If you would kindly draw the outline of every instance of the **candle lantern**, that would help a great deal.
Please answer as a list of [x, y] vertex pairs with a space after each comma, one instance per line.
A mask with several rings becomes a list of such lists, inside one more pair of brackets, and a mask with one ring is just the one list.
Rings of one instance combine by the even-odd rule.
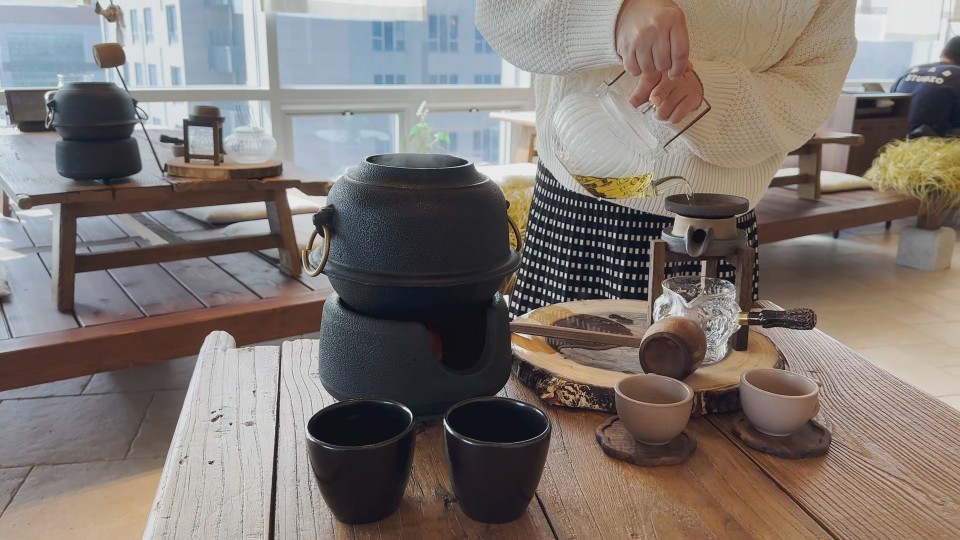
[[[223, 153], [223, 127], [224, 117], [220, 115], [220, 111], [218, 107], [198, 105], [183, 123], [184, 162], [189, 163], [193, 159], [212, 160], [215, 166], [220, 166]], [[191, 137], [191, 128], [201, 128]]]

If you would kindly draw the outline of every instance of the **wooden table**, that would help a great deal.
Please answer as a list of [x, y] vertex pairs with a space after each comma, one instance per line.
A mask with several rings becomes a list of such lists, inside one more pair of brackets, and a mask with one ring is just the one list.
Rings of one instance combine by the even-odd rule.
[[[352, 527], [336, 522], [321, 498], [307, 459], [303, 429], [308, 416], [334, 400], [323, 390], [316, 376], [318, 341], [299, 340], [278, 347], [236, 348], [232, 337], [219, 331], [205, 341], [166, 462], [144, 538], [511, 538], [888, 538], [960, 538], [960, 413], [885, 372], [821, 332], [802, 333], [773, 329], [766, 331], [787, 356], [791, 368], [823, 383], [823, 406], [834, 437], [828, 456], [794, 461], [781, 459], [746, 448], [731, 434], [733, 414], [694, 418], [687, 428], [699, 441], [695, 456], [679, 467], [641, 468], [606, 457], [594, 440], [594, 430], [608, 414], [547, 407], [554, 426], [549, 457], [536, 497], [523, 518], [507, 525], [483, 525], [466, 518], [458, 507], [445, 467], [442, 433], [438, 425], [419, 429], [412, 476], [400, 511], [380, 523]], [[505, 394], [536, 403], [532, 393], [511, 379]]]
[[[23, 210], [43, 205], [54, 206], [53, 255], [53, 284], [58, 310], [67, 311], [73, 309], [75, 277], [77, 273], [248, 251], [278, 248], [280, 253], [280, 270], [291, 276], [299, 275], [301, 270], [286, 189], [295, 187], [311, 195], [325, 195], [331, 184], [291, 165], [285, 165], [285, 174], [279, 177], [249, 180], [209, 180], [172, 177], [160, 174], [144, 138], [139, 140], [144, 170], [132, 177], [113, 181], [108, 185], [101, 182], [78, 182], [62, 177], [55, 171], [54, 148], [58, 134], [49, 133], [19, 133], [0, 135], [0, 188], [3, 192], [3, 211], [8, 212], [8, 196]], [[228, 238], [218, 238], [172, 244], [93, 253], [77, 253], [76, 244], [77, 218], [261, 201], [266, 202], [270, 234]], [[169, 150], [158, 144], [162, 161], [170, 156]]]

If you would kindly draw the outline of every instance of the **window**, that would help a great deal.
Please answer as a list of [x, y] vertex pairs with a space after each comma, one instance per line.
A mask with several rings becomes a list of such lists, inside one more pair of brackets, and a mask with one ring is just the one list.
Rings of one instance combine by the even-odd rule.
[[440, 74], [438, 75], [429, 75], [428, 78], [429, 84], [458, 84], [458, 74]]
[[485, 39], [479, 30], [480, 29], [475, 29], [475, 47], [474, 52], [480, 54], [491, 54], [494, 52], [491, 46]]
[[139, 63], [134, 63], [135, 77], [135, 86], [143, 86], [144, 82], [143, 75], [143, 66]]
[[432, 52], [458, 52], [457, 37], [458, 15], [430, 15], [428, 20], [429, 28], [429, 50]]
[[147, 44], [153, 43], [153, 31], [152, 8], [143, 8], [144, 30], [144, 39]]
[[157, 66], [153, 64], [148, 64], [148, 82], [151, 87], [154, 87], [159, 85], [158, 77], [158, 73]]
[[406, 50], [406, 45], [404, 31], [404, 24], [402, 21], [394, 22], [372, 21], [373, 51], [396, 51], [401, 52]]
[[475, 74], [474, 77], [474, 84], [494, 84], [499, 85], [501, 81], [501, 75], [497, 74]]
[[170, 75], [171, 73], [170, 81], [172, 86], [180, 86], [184, 84], [183, 81], [182, 68], [174, 66], [170, 68]]
[[177, 7], [174, 5], [169, 5], [165, 7], [168, 37], [168, 44], [172, 45], [179, 42], [179, 20], [177, 16]]
[[135, 9], [131, 9], [129, 12], [129, 26], [130, 32], [131, 42], [135, 44], [139, 41], [139, 36], [140, 32], [139, 25], [139, 12]]
[[400, 75], [392, 74], [375, 74], [374, 77], [374, 84], [406, 84], [405, 75], [399, 74]]
[[293, 116], [293, 155], [297, 164], [326, 177], [335, 178], [342, 174], [348, 169], [355, 166], [368, 156], [397, 151], [399, 146], [398, 135], [398, 125], [399, 117], [395, 114], [320, 114], [320, 115]]
[[457, 52], [458, 48], [457, 43], [457, 29], [458, 15], [430, 15], [428, 20], [429, 28], [429, 50], [432, 52]]

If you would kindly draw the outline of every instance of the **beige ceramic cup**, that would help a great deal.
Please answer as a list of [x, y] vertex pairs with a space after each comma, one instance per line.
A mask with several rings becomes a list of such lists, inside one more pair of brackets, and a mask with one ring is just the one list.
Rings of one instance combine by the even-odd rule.
[[629, 433], [639, 442], [651, 445], [664, 445], [678, 436], [685, 428], [689, 420], [692, 409], [693, 391], [688, 385], [672, 378], [654, 374], [639, 374], [622, 378], [615, 386], [615, 397], [617, 413]]
[[800, 429], [818, 413], [820, 387], [814, 380], [799, 374], [779, 369], [759, 368], [746, 371], [741, 375], [740, 394], [741, 406], [747, 418], [758, 431], [773, 436], [787, 436]]

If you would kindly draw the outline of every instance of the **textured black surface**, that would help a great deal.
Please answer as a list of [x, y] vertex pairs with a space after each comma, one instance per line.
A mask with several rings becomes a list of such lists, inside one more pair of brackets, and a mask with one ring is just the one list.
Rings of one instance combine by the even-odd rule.
[[708, 218], [715, 219], [732, 217], [749, 212], [749, 201], [744, 198], [731, 195], [707, 193], [695, 193], [689, 196], [685, 194], [677, 194], [666, 197], [665, 202], [665, 209], [681, 216], [700, 218]]
[[[324, 388], [337, 399], [362, 398], [387, 399], [397, 401], [407, 406], [420, 418], [442, 415], [452, 405], [467, 398], [496, 394], [504, 385], [509, 377], [511, 362], [509, 320], [505, 303], [501, 295], [490, 295], [487, 305], [461, 308], [460, 314], [453, 310], [435, 315], [450, 321], [463, 320], [463, 328], [453, 335], [461, 346], [443, 344], [444, 336], [453, 331], [455, 324], [436, 324], [437, 332], [432, 332], [422, 323], [371, 318], [346, 308], [338, 295], [332, 295], [324, 305], [319, 352], [319, 375]], [[461, 334], [468, 328], [475, 328], [475, 340]]]
[[79, 141], [112, 140], [128, 137], [132, 134], [136, 120], [135, 101], [126, 91], [112, 83], [84, 82], [68, 83], [56, 92], [48, 105], [55, 110], [53, 125], [64, 139]]
[[[507, 204], [498, 186], [477, 171], [472, 164], [453, 156], [396, 154], [372, 157], [340, 178], [329, 192], [328, 203], [335, 211], [326, 210], [322, 220], [332, 229], [330, 257], [324, 272], [350, 305], [367, 313], [363, 292], [348, 288], [350, 283], [379, 287], [432, 287], [473, 286], [479, 283], [473, 302], [491, 295], [499, 287], [501, 278], [515, 271], [519, 264], [519, 255], [509, 246]], [[395, 295], [388, 294], [380, 301], [403, 303], [425, 291], [413, 291], [409, 297], [397, 290]], [[437, 299], [448, 293], [455, 297], [458, 291], [433, 290]], [[435, 162], [443, 168], [407, 168], [401, 165], [425, 166]], [[449, 305], [464, 301], [456, 298]]]
[[356, 524], [378, 521], [395, 512], [399, 506], [410, 474], [414, 452], [415, 435], [413, 417], [409, 410], [395, 403], [376, 401], [354, 401], [334, 404], [316, 413], [307, 423], [307, 444], [309, 459], [322, 495], [333, 513], [340, 521]]
[[551, 425], [545, 414], [534, 406], [507, 398], [482, 398], [459, 404], [447, 413], [444, 420], [445, 449], [454, 492], [461, 508], [468, 517], [477, 521], [489, 523], [506, 523], [521, 517], [535, 494], [544, 466], [550, 443]]
[[136, 139], [126, 138], [113, 141], [94, 141], [86, 142], [61, 140], [56, 143], [55, 154], [57, 171], [62, 176], [76, 180], [108, 180], [128, 177], [141, 171], [142, 167], [141, 158]]

